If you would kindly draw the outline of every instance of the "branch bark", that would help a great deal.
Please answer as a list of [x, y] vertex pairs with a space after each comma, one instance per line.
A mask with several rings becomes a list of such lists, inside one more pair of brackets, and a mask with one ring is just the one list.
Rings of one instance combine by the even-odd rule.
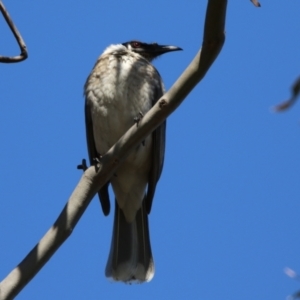
[[14, 24], [1, 0], [0, 1], [0, 10], [3, 16], [17, 41], [21, 51], [21, 54], [18, 56], [12, 57], [0, 56], [0, 62], [7, 63], [14, 63], [19, 62], [25, 60], [28, 56], [27, 48], [23, 39], [20, 33]]
[[95, 167], [91, 167], [86, 170], [63, 210], [54, 224], [40, 241], [23, 260], [0, 284], [0, 300], [13, 299], [22, 289], [37, 273], [69, 236], [92, 199], [99, 189], [106, 183], [129, 153], [134, 147], [140, 143], [156, 128], [182, 103], [184, 99], [201, 80], [204, 76], [218, 55], [224, 43], [225, 39], [224, 29], [226, 12], [227, 0], [209, 0], [206, 13], [203, 44], [202, 51], [200, 50], [187, 68], [170, 89], [141, 120], [138, 126], [132, 126], [108, 152], [102, 157], [99, 169], [95, 170]]

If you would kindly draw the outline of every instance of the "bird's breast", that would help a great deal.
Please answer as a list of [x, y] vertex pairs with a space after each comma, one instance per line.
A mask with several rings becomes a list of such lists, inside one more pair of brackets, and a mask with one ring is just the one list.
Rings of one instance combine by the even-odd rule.
[[120, 56], [110, 55], [99, 59], [87, 82], [85, 91], [87, 100], [91, 108], [94, 131], [94, 135], [97, 151], [102, 154], [106, 152], [135, 122], [135, 118], [145, 114], [153, 105], [155, 95], [155, 91], [160, 85], [160, 78], [154, 67], [143, 59], [142, 60], [126, 55]]

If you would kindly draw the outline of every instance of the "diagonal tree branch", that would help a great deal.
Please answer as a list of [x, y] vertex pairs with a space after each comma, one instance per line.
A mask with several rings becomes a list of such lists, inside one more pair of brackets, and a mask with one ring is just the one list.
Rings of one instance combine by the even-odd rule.
[[0, 10], [12, 32], [17, 41], [21, 51], [21, 54], [18, 56], [12, 57], [0, 56], [0, 62], [7, 63], [12, 63], [19, 62], [25, 60], [28, 56], [28, 54], [26, 46], [24, 41], [20, 33], [14, 24], [1, 0], [0, 1]]
[[184, 99], [200, 81], [204, 76], [218, 55], [224, 43], [225, 39], [224, 29], [226, 12], [227, 0], [209, 0], [207, 8], [202, 51], [199, 51], [191, 63], [171, 88], [141, 120], [138, 126], [132, 126], [120, 139], [101, 159], [101, 163], [97, 172], [93, 166], [87, 169], [84, 173], [79, 183], [72, 194], [63, 210], [54, 224], [40, 241], [23, 260], [0, 284], [0, 300], [13, 299], [22, 289], [37, 273], [69, 236], [92, 199], [99, 189], [108, 181], [120, 164], [133, 148], [140, 143], [156, 128], [182, 103]]

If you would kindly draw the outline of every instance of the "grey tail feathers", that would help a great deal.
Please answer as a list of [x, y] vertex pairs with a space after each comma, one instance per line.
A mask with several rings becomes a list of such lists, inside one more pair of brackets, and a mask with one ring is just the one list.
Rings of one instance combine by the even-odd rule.
[[148, 221], [148, 216], [146, 209], [145, 201], [144, 199], [142, 206], [137, 213], [135, 220], [131, 223], [127, 222], [123, 213], [115, 200], [115, 211], [113, 233], [110, 252], [105, 272], [106, 276], [107, 277], [115, 281], [121, 281], [127, 283], [140, 283], [149, 281], [153, 278], [155, 269], [151, 250]]

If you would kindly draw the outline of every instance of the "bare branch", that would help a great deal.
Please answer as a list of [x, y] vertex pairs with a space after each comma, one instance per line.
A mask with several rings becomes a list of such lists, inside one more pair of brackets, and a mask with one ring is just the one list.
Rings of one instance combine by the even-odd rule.
[[17, 41], [21, 51], [21, 53], [19, 56], [11, 57], [0, 56], [0, 62], [7, 63], [12, 63], [19, 62], [25, 60], [28, 56], [28, 54], [26, 46], [24, 41], [20, 33], [14, 24], [1, 0], [0, 1], [0, 10], [5, 19], [13, 34]]
[[296, 101], [300, 93], [300, 77], [298, 77], [291, 88], [291, 94], [292, 92], [291, 98], [275, 106], [273, 109], [276, 112], [282, 112], [291, 107]]
[[250, 0], [254, 5], [255, 6], [257, 7], [261, 7], [261, 4], [256, 0]]
[[53, 226], [29, 254], [25, 258], [0, 284], [0, 300], [13, 299], [22, 289], [37, 273], [50, 258], [71, 233], [95, 194], [109, 179], [114, 173], [120, 164], [134, 147], [143, 141], [156, 128], [181, 104], [184, 99], [204, 76], [221, 50], [225, 40], [224, 30], [227, 0], [209, 0], [207, 8], [205, 24], [203, 46], [191, 63], [171, 88], [141, 120], [138, 125], [133, 125], [120, 139], [101, 159], [99, 168], [91, 167], [86, 170], [81, 179], [63, 210]]

